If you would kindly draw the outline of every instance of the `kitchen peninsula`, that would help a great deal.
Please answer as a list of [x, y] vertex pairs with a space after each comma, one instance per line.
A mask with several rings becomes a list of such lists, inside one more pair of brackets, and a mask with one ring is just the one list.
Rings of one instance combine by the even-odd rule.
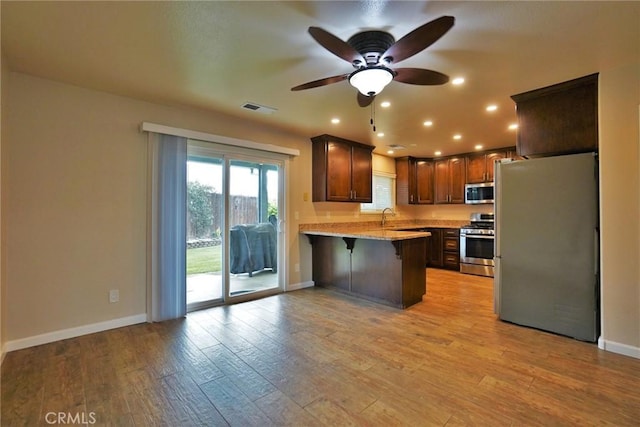
[[430, 234], [419, 229], [388, 227], [341, 224], [301, 224], [299, 231], [307, 236], [313, 248], [312, 261], [313, 279], [316, 285], [335, 289], [365, 299], [400, 308], [406, 308], [421, 301], [426, 289], [426, 239]]

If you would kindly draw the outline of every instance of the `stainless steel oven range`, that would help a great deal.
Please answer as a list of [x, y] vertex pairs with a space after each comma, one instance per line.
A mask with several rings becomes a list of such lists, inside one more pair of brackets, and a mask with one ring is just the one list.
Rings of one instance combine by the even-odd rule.
[[494, 276], [494, 213], [472, 213], [469, 224], [462, 227], [460, 231], [460, 271], [463, 273], [492, 277]]

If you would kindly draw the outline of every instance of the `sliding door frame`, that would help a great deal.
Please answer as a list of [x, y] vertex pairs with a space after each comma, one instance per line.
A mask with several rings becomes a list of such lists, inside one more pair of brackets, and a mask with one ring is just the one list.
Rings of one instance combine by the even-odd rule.
[[[234, 303], [246, 301], [283, 292], [288, 279], [288, 268], [285, 250], [287, 239], [287, 199], [289, 155], [241, 147], [189, 139], [187, 143], [187, 156], [207, 157], [222, 159], [223, 169], [223, 191], [224, 207], [222, 220], [224, 237], [223, 242], [223, 292], [222, 301], [217, 301], [189, 304], [189, 310], [195, 310], [217, 305]], [[279, 170], [278, 191], [278, 223], [276, 228], [277, 244], [277, 259], [278, 285], [274, 288], [234, 296], [230, 296], [230, 281], [229, 210], [230, 166], [233, 160], [253, 162], [262, 162], [277, 165]]]

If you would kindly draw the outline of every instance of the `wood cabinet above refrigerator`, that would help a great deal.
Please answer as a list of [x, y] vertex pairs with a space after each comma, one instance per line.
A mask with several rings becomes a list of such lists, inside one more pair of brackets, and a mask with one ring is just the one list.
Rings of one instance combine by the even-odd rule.
[[518, 94], [511, 97], [515, 101], [518, 121], [517, 151], [519, 155], [527, 157], [537, 157], [597, 151], [598, 147], [598, 73], [558, 84]]

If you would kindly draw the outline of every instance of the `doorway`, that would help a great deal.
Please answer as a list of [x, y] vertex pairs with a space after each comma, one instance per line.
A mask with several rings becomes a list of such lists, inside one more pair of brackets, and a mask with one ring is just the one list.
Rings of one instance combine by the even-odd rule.
[[226, 147], [221, 145], [189, 141], [187, 165], [187, 248], [186, 252], [187, 274], [187, 306], [190, 311], [217, 305], [257, 298], [279, 292], [283, 288], [280, 271], [284, 271], [284, 260], [280, 253], [282, 234], [280, 225], [283, 220], [283, 162], [254, 150]]

